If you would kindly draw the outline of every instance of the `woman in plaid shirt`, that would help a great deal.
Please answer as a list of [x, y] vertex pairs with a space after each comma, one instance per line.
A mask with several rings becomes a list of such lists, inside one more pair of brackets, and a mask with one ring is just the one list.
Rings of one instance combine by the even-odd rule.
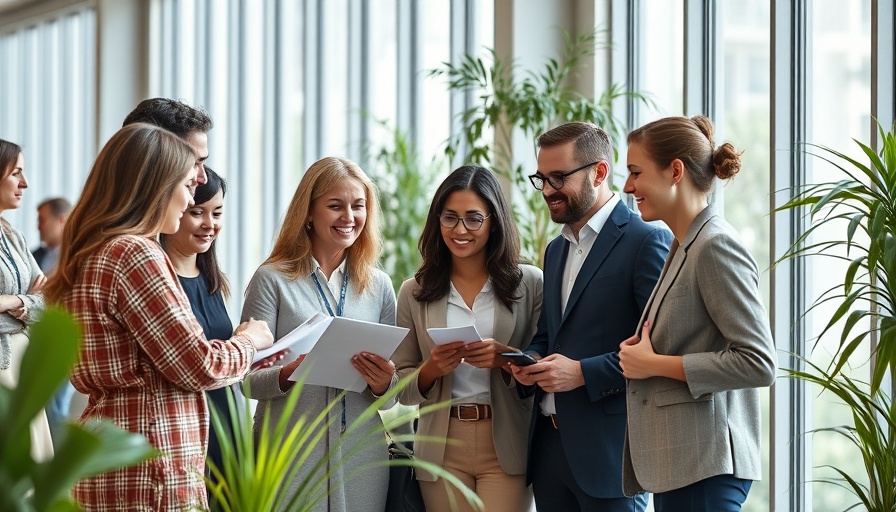
[[81, 196], [65, 227], [58, 269], [44, 292], [50, 302], [60, 302], [81, 321], [84, 337], [80, 358], [72, 373], [72, 384], [90, 399], [81, 420], [100, 417], [110, 419], [124, 429], [145, 435], [162, 455], [140, 465], [108, 473], [78, 483], [73, 496], [87, 511], [178, 511], [208, 507], [202, 473], [208, 434], [208, 413], [202, 391], [222, 387], [240, 380], [248, 372], [255, 350], [272, 345], [272, 335], [264, 322], [251, 321], [241, 324], [229, 340], [206, 340], [176, 277], [175, 271], [156, 239], [160, 233], [176, 233], [183, 212], [189, 207], [196, 184], [195, 156], [188, 145], [170, 132], [144, 123], [126, 126], [113, 136], [97, 157]]

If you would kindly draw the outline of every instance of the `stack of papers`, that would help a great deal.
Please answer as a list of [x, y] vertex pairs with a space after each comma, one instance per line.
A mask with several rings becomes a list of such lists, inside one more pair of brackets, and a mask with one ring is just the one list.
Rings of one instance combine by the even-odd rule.
[[278, 341], [270, 348], [257, 352], [255, 360], [259, 360], [289, 348], [290, 352], [285, 361], [293, 361], [303, 354], [308, 354], [294, 373], [290, 376], [290, 380], [296, 381], [303, 377], [308, 384], [331, 387], [358, 392], [364, 391], [367, 383], [352, 364], [352, 356], [365, 351], [389, 360], [410, 329], [341, 317], [333, 317], [317, 313]]

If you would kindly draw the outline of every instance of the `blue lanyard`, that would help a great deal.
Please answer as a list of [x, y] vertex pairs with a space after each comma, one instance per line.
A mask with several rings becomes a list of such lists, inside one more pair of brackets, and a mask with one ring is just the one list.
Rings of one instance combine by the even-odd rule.
[[346, 268], [340, 293], [340, 297], [335, 314], [319, 280], [315, 272], [312, 272], [311, 276], [317, 287], [320, 296], [323, 301], [330, 316], [343, 316], [344, 310], [345, 300], [349, 278], [348, 268]]
[[16, 279], [16, 289], [18, 294], [23, 293], [23, 285], [20, 272], [11, 250], [5, 233], [0, 233], [0, 240], [2, 240], [2, 250], [8, 260], [4, 260], [8, 268], [14, 272]]
[[[319, 280], [314, 270], [311, 276], [317, 287], [320, 296], [323, 301], [326, 308], [331, 317], [343, 316], [346, 295], [349, 278], [348, 266], [346, 264], [340, 295], [335, 314]], [[342, 409], [341, 416], [341, 433], [344, 433], [346, 429], [346, 400], [344, 394], [341, 400]]]

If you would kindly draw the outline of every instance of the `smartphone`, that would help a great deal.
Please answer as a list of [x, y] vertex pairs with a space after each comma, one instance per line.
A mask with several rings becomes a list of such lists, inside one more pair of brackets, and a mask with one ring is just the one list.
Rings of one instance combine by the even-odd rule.
[[506, 352], [499, 354], [502, 356], [510, 360], [511, 364], [518, 366], [526, 366], [534, 364], [538, 362], [535, 358], [528, 354], [520, 352]]

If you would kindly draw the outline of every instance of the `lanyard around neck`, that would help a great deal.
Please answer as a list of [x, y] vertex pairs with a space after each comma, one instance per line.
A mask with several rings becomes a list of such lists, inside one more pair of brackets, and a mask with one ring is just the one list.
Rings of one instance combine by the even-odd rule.
[[[346, 265], [340, 295], [335, 314], [319, 280], [316, 274], [316, 270], [312, 272], [311, 276], [315, 283], [320, 296], [323, 301], [328, 312], [332, 317], [339, 316], [343, 316], [344, 311], [345, 299], [349, 278], [349, 273]], [[341, 427], [340, 434], [344, 433], [346, 429], [346, 400], [344, 394], [341, 400], [342, 411], [341, 412]]]
[[349, 278], [349, 273], [347, 268], [345, 269], [339, 300], [335, 312], [335, 314], [330, 303], [316, 274], [316, 271], [312, 272], [311, 276], [315, 283], [320, 296], [330, 316], [343, 316], [344, 310], [345, 300]]
[[8, 268], [15, 274], [16, 282], [16, 290], [18, 294], [23, 293], [24, 286], [23, 285], [20, 270], [19, 272], [18, 266], [14, 258], [6, 236], [4, 233], [0, 233], [0, 240], [2, 240], [2, 244], [0, 247], [7, 259], [4, 260]]

